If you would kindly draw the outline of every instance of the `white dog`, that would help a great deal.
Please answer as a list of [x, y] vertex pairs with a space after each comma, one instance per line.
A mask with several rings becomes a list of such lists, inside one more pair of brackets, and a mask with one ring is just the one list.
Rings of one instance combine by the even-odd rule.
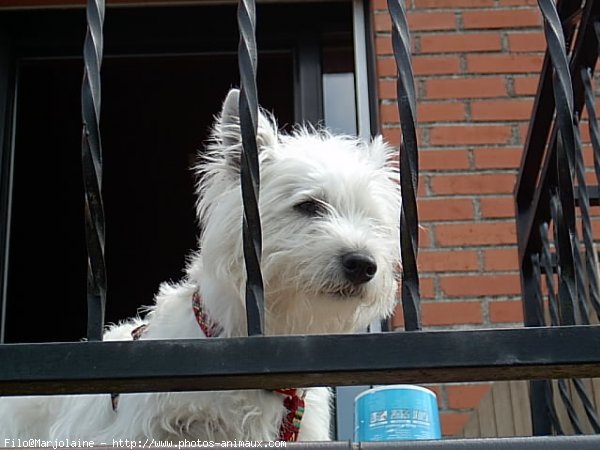
[[[265, 285], [265, 328], [268, 335], [343, 333], [364, 329], [367, 325], [392, 313], [397, 285], [394, 274], [399, 260], [398, 228], [400, 200], [396, 169], [391, 167], [392, 149], [379, 138], [370, 143], [300, 127], [290, 135], [279, 135], [274, 120], [261, 111], [257, 135], [261, 172], [260, 207], [264, 238], [262, 268]], [[0, 446], [12, 445], [6, 439], [90, 440], [111, 445], [114, 439], [150, 439], [178, 441], [187, 440], [276, 440], [281, 439], [326, 440], [330, 438], [330, 391], [324, 387], [276, 392], [260, 390], [203, 392], [124, 394], [112, 403], [109, 394], [35, 397], [8, 397], [0, 399]], [[202, 162], [196, 169], [199, 177], [197, 213], [202, 227], [199, 252], [192, 256], [185, 279], [177, 284], [163, 284], [144, 320], [139, 318], [108, 328], [104, 339], [111, 340], [154, 339], [223, 338], [246, 335], [245, 300], [245, 272], [242, 247], [242, 205], [239, 180], [240, 138], [237, 89], [228, 93]]]

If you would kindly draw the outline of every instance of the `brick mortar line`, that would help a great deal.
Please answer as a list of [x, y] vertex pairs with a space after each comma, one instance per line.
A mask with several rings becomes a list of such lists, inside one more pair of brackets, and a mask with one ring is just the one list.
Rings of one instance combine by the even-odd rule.
[[[438, 244], [432, 247], [426, 247], [420, 246], [419, 250], [430, 250], [434, 251], [436, 250], [443, 251], [452, 250], [456, 251], [463, 250], [469, 251], [470, 250], [475, 250], [482, 249], [480, 250], [497, 249], [499, 245], [508, 245], [505, 243], [489, 243], [491, 244], [469, 245], [458, 245], [442, 246]], [[514, 244], [510, 244], [516, 246], [516, 240]]]
[[481, 304], [482, 320], [484, 324], [488, 324], [492, 323], [490, 319], [489, 308], [489, 299], [490, 298], [486, 297], [482, 299]]
[[[419, 146], [419, 150], [427, 151], [442, 150], [458, 150], [463, 149], [465, 144], [459, 144], [453, 145], [449, 144], [445, 145], [425, 145], [421, 142]], [[481, 149], [488, 148], [492, 145], [498, 145], [494, 143], [483, 143], [481, 144], [468, 144], [475, 149]], [[514, 148], [515, 144], [508, 142], [505, 144], [501, 144], [508, 148]], [[399, 129], [400, 125], [396, 127], [385, 127], [384, 130], [390, 130]], [[484, 169], [487, 170], [496, 170], [494, 169]]]
[[[452, 35], [460, 36], [465, 35], [487, 34], [494, 35], [506, 33], [506, 35], [513, 34], [514, 32], [528, 34], [538, 34], [543, 35], [543, 25], [538, 26], [510, 27], [497, 28], [499, 29], [491, 28], [482, 28], [458, 30], [459, 29], [419, 30], [411, 31], [411, 35], [422, 37], [423, 36]], [[390, 31], [384, 30], [376, 30], [375, 33], [376, 37], [387, 37], [391, 38], [391, 28]]]
[[[522, 322], [496, 322], [492, 324], [484, 324], [482, 321], [476, 324], [472, 323], [449, 325], [423, 325], [422, 331], [452, 331], [467, 330], [486, 329], [505, 328], [510, 326], [519, 328], [524, 326]], [[393, 329], [397, 332], [404, 332], [403, 326], [398, 326]]]
[[[429, 13], [438, 12], [448, 13], [471, 12], [481, 12], [500, 11], [507, 12], [518, 11], [535, 10], [539, 12], [539, 8], [534, 5], [508, 5], [504, 6], [501, 5], [497, 6], [492, 6], [458, 7], [422, 8], [417, 7], [409, 8], [409, 12], [424, 12], [422, 13], [431, 12]], [[388, 13], [388, 9], [372, 9], [375, 14]]]
[[[438, 194], [434, 196], [436, 198], [440, 200], [448, 200], [452, 199], [461, 200], [472, 200], [480, 198], [486, 199], [491, 198], [498, 198], [505, 199], [514, 198], [513, 194], [509, 193], [494, 193], [478, 194], [480, 193], [468, 194], [461, 193], [459, 194]], [[417, 200], [429, 200], [433, 197], [418, 196]]]
[[[515, 73], [511, 72], [505, 73], [481, 73], [475, 74], [471, 73], [449, 74], [437, 74], [421, 75], [415, 76], [415, 80], [426, 79], [443, 79], [452, 80], [475, 79], [481, 79], [505, 77], [531, 78], [538, 77], [539, 79], [539, 72], [521, 72]], [[379, 81], [395, 81], [396, 78], [392, 75], [380, 75], [378, 78]], [[393, 56], [381, 56], [380, 60], [393, 60]], [[530, 94], [524, 94], [525, 97], [535, 97], [535, 93]]]
[[[430, 247], [420, 247], [418, 252], [434, 253], [441, 250], [446, 251], [462, 251], [487, 250], [487, 246], [478, 246], [474, 248], [471, 246], [458, 246], [438, 247], [434, 248]], [[493, 249], [506, 250], [518, 250], [517, 244], [499, 244], [493, 245]]]
[[[476, 171], [467, 169], [452, 169], [451, 175], [474, 175], [505, 174], [513, 174], [520, 168], [516, 167], [514, 169], [510, 168], [494, 168], [490, 169], [486, 168], [477, 169]], [[422, 170], [419, 174], [426, 175], [436, 175], [441, 174], [437, 171], [433, 170]], [[466, 194], [462, 193], [457, 195], [479, 195], [477, 194]], [[489, 193], [481, 193], [481, 195], [486, 195]], [[444, 195], [453, 195], [451, 194], [441, 194]], [[511, 195], [505, 193], [503, 195]]]
[[[425, 298], [420, 301], [424, 304], [437, 304], [441, 303], [446, 305], [454, 303], [476, 303], [480, 302], [482, 297], [490, 297], [488, 296], [483, 296], [481, 297], [462, 297], [437, 299]], [[515, 300], [521, 296], [517, 294], [515, 295], [506, 295], [494, 297], [491, 301], [493, 302], [512, 301], [519, 301]]]
[[[481, 275], [489, 274], [494, 276], [503, 275], [519, 275], [520, 272], [517, 270], [494, 270], [492, 271], [483, 269], [480, 271], [447, 271], [449, 270], [441, 271], [424, 271], [420, 270], [420, 273], [424, 274], [428, 274], [432, 276], [449, 277], [475, 277], [479, 278], [480, 274]], [[429, 253], [435, 253], [434, 251]]]
[[[485, 195], [481, 195], [477, 193], [469, 194], [460, 193], [460, 198], [455, 197], [451, 194], [433, 194], [430, 196], [419, 196], [418, 201], [436, 200], [445, 201], [451, 200], [456, 198], [458, 200], [482, 200], [497, 199], [506, 200], [512, 196], [512, 194], [504, 192], [499, 192], [497, 193], [486, 193]], [[434, 221], [430, 220], [425, 222], [428, 223], [433, 222], [438, 223], [445, 222], [443, 221]], [[477, 219], [478, 221], [491, 219], [482, 216], [482, 219]]]
[[473, 406], [475, 407], [464, 408], [460, 408], [444, 407], [446, 408], [439, 407], [439, 412], [441, 413], [452, 414], [454, 413], [459, 414], [463, 414], [467, 413], [470, 414], [476, 411], [477, 411], [477, 406]]
[[464, 32], [464, 26], [463, 17], [462, 15], [463, 11], [461, 10], [457, 11], [456, 12], [455, 17], [456, 29], [457, 31], [462, 33], [463, 30]]
[[[444, 220], [446, 221], [428, 221], [423, 223], [438, 225], [444, 225], [448, 224], [455, 225], [481, 224], [515, 224], [515, 220], [514, 216], [509, 218], [494, 218], [479, 220], [474, 219], [470, 220], [461, 219], [452, 221]], [[454, 246], [457, 247], [462, 247], [460, 246]]]
[[[465, 120], [457, 121], [455, 118], [446, 122], [439, 121], [433, 122], [422, 122], [422, 124], [416, 128], [426, 129], [437, 128], [451, 128], [459, 126], [462, 127], [470, 127], [475, 128], [489, 126], [497, 126], [504, 125], [510, 128], [515, 132], [513, 127], [529, 123], [529, 119], [510, 120], [502, 121], [498, 120], [490, 121], [482, 121], [484, 120], [472, 121]], [[517, 129], [515, 137], [511, 134], [506, 145], [513, 146], [519, 145], [521, 143], [519, 130]], [[483, 145], [487, 145], [485, 144], [467, 144], [472, 146]], [[391, 124], [397, 123], [400, 124], [400, 122], [385, 122]]]
[[516, 294], [512, 295], [502, 294], [503, 295], [494, 296], [486, 295], [474, 297], [471, 296], [467, 297], [454, 297], [432, 298], [422, 298], [421, 303], [429, 305], [442, 304], [446, 306], [453, 304], [460, 303], [467, 303], [478, 304], [482, 298], [490, 298], [491, 303], [511, 302], [520, 301], [517, 299], [521, 298], [521, 294]]
[[[426, 95], [425, 80], [419, 78], [417, 79], [416, 77], [415, 82], [417, 93], [417, 99], [425, 97]], [[421, 102], [421, 100], [417, 100], [417, 104]], [[397, 98], [396, 101], [397, 103]]]
[[[442, 247], [436, 247], [432, 248], [426, 247], [420, 247], [419, 250], [421, 253], [427, 251], [427, 253], [432, 254], [436, 253], [459, 252], [477, 252], [479, 251], [484, 252], [487, 250], [494, 250], [498, 248], [496, 245], [488, 245], [490, 246], [467, 247], [458, 246]], [[440, 272], [424, 272], [420, 275], [427, 275], [427, 277], [433, 277]], [[512, 270], [505, 270], [500, 272], [506, 272], [506, 274], [513, 273], [519, 273], [519, 268]], [[513, 251], [518, 252], [518, 248], [517, 249], [515, 244]], [[488, 273], [492, 273], [488, 270], [484, 269], [484, 272]], [[493, 273], [496, 273], [494, 270]]]
[[[455, 128], [469, 126], [469, 127], [478, 128], [488, 126], [498, 126], [503, 125], [509, 128], [521, 125], [525, 123], [529, 123], [529, 120], [525, 119], [520, 120], [500, 121], [499, 120], [489, 121], [466, 122], [464, 121], [442, 122], [438, 124], [435, 122], [427, 122], [417, 128], [424, 129], [439, 128]], [[511, 135], [509, 140], [505, 145], [513, 147], [520, 144], [520, 140], [513, 142], [511, 138], [515, 137]], [[394, 125], [398, 124], [398, 127], [385, 127], [388, 128], [399, 128], [400, 122], [387, 122], [383, 125]], [[483, 146], [492, 144], [493, 143], [485, 144], [487, 143], [477, 144], [468, 144], [466, 143], [462, 145], [477, 146], [481, 145]], [[519, 136], [517, 136], [518, 140]]]
[[[427, 220], [429, 221], [423, 221], [423, 223], [434, 225], [465, 225], [464, 220], [466, 220], [461, 218], [454, 221], [450, 220], [438, 221]], [[498, 218], [488, 219], [482, 219], [472, 219], [474, 220], [466, 223], [473, 224], [489, 224], [492, 220], [496, 220]], [[443, 247], [446, 248], [448, 247]]]
[[[520, 145], [496, 144], [490, 144], [483, 147], [483, 149], [491, 150], [490, 151], [510, 149], [515, 150], [522, 150], [524, 145]], [[482, 150], [481, 145], [471, 145], [455, 146], [451, 149], [448, 149], [450, 151], [455, 151], [460, 150], [464, 151], [471, 150]], [[419, 148], [419, 150], [423, 150], [423, 152], [444, 151], [447, 149], [424, 149]], [[516, 166], [515, 169], [519, 169]]]
[[[436, 51], [424, 53], [418, 52], [411, 55], [411, 57], [427, 56], [431, 55], [443, 57], [449, 55], [472, 55], [479, 56], [488, 54], [495, 56], [509, 56], [513, 55], [518, 56], [544, 56], [546, 52], [542, 51], [516, 52], [510, 51], [506, 52], [502, 50], [460, 50], [456, 51]], [[390, 60], [394, 58], [392, 53], [377, 53], [377, 58], [381, 60]], [[537, 72], [524, 72], [527, 73], [539, 73]]]
[[[459, 67], [461, 71], [466, 72], [468, 71], [468, 63], [466, 54], [463, 52], [458, 54], [459, 60]], [[481, 52], [482, 54], [486, 52]], [[440, 54], [438, 53], [437, 53], [435, 54]]]
[[482, 214], [480, 201], [482, 197], [476, 196], [473, 199], [473, 219], [477, 221], [485, 220], [484, 216]]
[[[456, 99], [449, 99], [446, 97], [435, 98], [417, 99], [417, 105], [422, 104], [436, 104], [440, 103], [457, 104], [464, 104], [467, 102], [494, 102], [509, 101], [517, 103], [519, 101], [534, 101], [534, 97], [518, 96], [513, 97], [507, 96], [500, 97], [467, 97]], [[386, 103], [382, 103], [379, 105], [385, 106], [397, 104], [395, 99], [385, 99]], [[384, 122], [384, 124], [392, 124], [398, 122]], [[584, 123], [583, 119], [580, 123]], [[584, 122], [587, 123], [587, 118]], [[521, 121], [520, 119], [516, 121]]]
[[[514, 56], [512, 55], [521, 56], [543, 56], [544, 52], [540, 51], [522, 52], [517, 52], [501, 50], [486, 50], [459, 50], [435, 51], [421, 52], [413, 54], [413, 56], [427, 57], [438, 56], [442, 57], [447, 56], [454, 56], [466, 58], [466, 57], [471, 55], [482, 56], [486, 55], [495, 56]], [[382, 59], [387, 56], [393, 57], [393, 53], [379, 53], [378, 56]], [[461, 66], [461, 70], [468, 70], [467, 66], [463, 69]], [[536, 72], [522, 72], [525, 73], [538, 73]], [[468, 63], [465, 59], [465, 65]]]
[[[517, 98], [522, 98], [526, 96], [520, 96], [516, 93], [516, 89], [514, 76], [511, 75], [506, 77], [505, 85], [506, 87], [507, 92], [510, 98], [514, 99]], [[531, 96], [527, 96], [527, 98], [532, 98], [530, 99], [535, 100], [535, 95]]]
[[484, 272], [485, 270], [486, 272], [485, 265], [485, 253], [483, 249], [480, 249], [476, 251], [478, 264], [480, 271]]
[[463, 103], [465, 108], [465, 120], [471, 122], [472, 122], [473, 118], [472, 117], [472, 102], [475, 100], [471, 98], [467, 99], [465, 99], [465, 101], [461, 103]]
[[[473, 97], [456, 99], [448, 98], [422, 98], [417, 101], [417, 105], [448, 104], [467, 104], [467, 102], [512, 102], [516, 103], [520, 102], [529, 101], [534, 102], [534, 96], [516, 96], [514, 97], [493, 97], [471, 98]], [[384, 106], [397, 105], [397, 99], [393, 98], [384, 98], [380, 100], [380, 106]], [[580, 123], [587, 123], [587, 120], [581, 120]]]

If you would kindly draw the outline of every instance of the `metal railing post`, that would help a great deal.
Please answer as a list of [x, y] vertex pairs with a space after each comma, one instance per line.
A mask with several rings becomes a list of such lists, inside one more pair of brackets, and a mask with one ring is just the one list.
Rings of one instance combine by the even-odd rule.
[[262, 237], [261, 224], [258, 206], [260, 186], [260, 175], [257, 142], [258, 108], [257, 85], [256, 81], [257, 71], [256, 20], [256, 9], [255, 0], [240, 0], [238, 4], [238, 24], [240, 35], [238, 54], [240, 81], [239, 111], [242, 140], [241, 171], [241, 181], [243, 204], [243, 237], [244, 257], [247, 277], [246, 286], [246, 307], [248, 336], [262, 335], [264, 331], [264, 289], [261, 271]]
[[103, 27], [105, 8], [104, 0], [87, 0], [87, 31], [84, 46], [84, 73], [81, 92], [81, 99], [83, 126], [82, 135], [82, 162], [85, 199], [85, 225], [88, 256], [87, 295], [88, 314], [87, 335], [88, 340], [102, 340], [106, 297], [106, 270], [104, 257], [105, 239], [105, 223], [102, 196], [102, 150], [99, 126], [101, 103], [101, 87], [100, 72], [103, 54]]

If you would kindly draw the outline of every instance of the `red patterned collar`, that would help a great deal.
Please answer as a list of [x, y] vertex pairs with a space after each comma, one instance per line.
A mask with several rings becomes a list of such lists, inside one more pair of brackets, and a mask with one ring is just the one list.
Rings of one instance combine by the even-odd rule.
[[204, 308], [202, 299], [197, 289], [192, 296], [192, 307], [194, 315], [199, 326], [204, 334], [207, 338], [218, 337], [223, 331], [222, 327], [218, 324], [210, 319]]
[[[276, 389], [271, 392], [284, 396], [284, 405], [289, 412], [282, 422], [279, 431], [279, 441], [293, 442], [297, 441], [305, 406], [304, 398], [305, 394], [304, 390], [293, 388], [288, 388], [284, 389]], [[223, 328], [217, 323], [211, 320], [204, 308], [202, 298], [197, 289], [192, 296], [192, 309], [197, 322], [202, 331], [207, 338], [212, 338], [217, 337], [223, 332]], [[142, 324], [134, 329], [131, 333], [133, 340], [139, 340], [144, 333], [148, 329], [148, 324]], [[112, 408], [116, 411], [118, 406], [119, 394], [111, 394]]]

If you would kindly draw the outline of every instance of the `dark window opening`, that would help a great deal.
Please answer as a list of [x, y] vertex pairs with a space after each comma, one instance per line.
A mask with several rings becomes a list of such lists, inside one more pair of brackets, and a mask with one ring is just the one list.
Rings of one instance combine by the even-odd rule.
[[[105, 27], [105, 58], [102, 70], [102, 104], [101, 127], [104, 156], [103, 192], [106, 217], [106, 260], [108, 276], [107, 324], [136, 314], [138, 307], [150, 304], [160, 282], [181, 279], [187, 255], [195, 249], [199, 231], [194, 212], [194, 179], [190, 168], [197, 150], [201, 148], [227, 89], [238, 84], [235, 6], [108, 9]], [[82, 73], [80, 54], [85, 29], [84, 12], [80, 10], [0, 12], [0, 26], [11, 35], [7, 48], [16, 69], [15, 127], [9, 251], [6, 263], [5, 342], [69, 341], [81, 339], [85, 334], [86, 305], [85, 300], [86, 263], [80, 154], [81, 148], [80, 90]], [[339, 67], [352, 67], [352, 20], [350, 3], [312, 3], [308, 5], [259, 5], [259, 98], [263, 107], [273, 111], [282, 127], [303, 119], [297, 106], [307, 98], [324, 98], [319, 82], [312, 87], [305, 71], [329, 72], [331, 56], [314, 54], [335, 44]], [[312, 120], [322, 118], [322, 107], [306, 114], [307, 101], [303, 112]], [[310, 39], [313, 54], [307, 59], [303, 39]], [[322, 61], [323, 68], [312, 65], [306, 61]], [[4, 145], [3, 152], [11, 151], [10, 145]], [[0, 176], [8, 176], [4, 168]]]

